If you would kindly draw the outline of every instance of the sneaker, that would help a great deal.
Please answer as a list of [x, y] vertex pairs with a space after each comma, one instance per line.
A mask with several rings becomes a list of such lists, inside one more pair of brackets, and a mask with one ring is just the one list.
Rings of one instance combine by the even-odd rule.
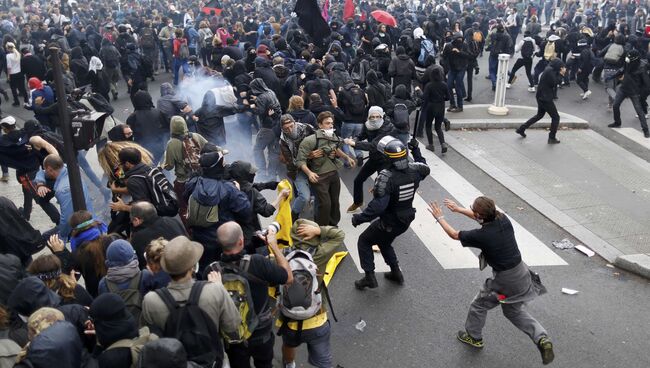
[[589, 90], [585, 92], [584, 93], [583, 95], [582, 93], [582, 99], [585, 100], [593, 93]]
[[478, 348], [483, 348], [484, 344], [482, 339], [475, 339], [471, 336], [465, 331], [458, 331], [457, 338], [460, 341], [473, 347]]
[[432, 144], [427, 144], [425, 148], [430, 151], [433, 152], [435, 152], [435, 146]]
[[559, 144], [560, 142], [561, 141], [555, 138], [549, 138], [547, 142], [549, 144]]
[[2, 177], [0, 177], [0, 182], [7, 183], [9, 180], [9, 176], [8, 174], [6, 175], [2, 175]]
[[364, 277], [354, 282], [355, 287], [359, 290], [362, 290], [366, 288], [376, 288], [379, 286], [378, 285], [374, 272], [367, 272]]
[[441, 151], [443, 154], [447, 152], [448, 148], [448, 145], [446, 143], [442, 143], [441, 147]]
[[532, 86], [528, 88], [528, 92], [536, 92], [536, 88], [533, 86]]
[[613, 128], [617, 128], [621, 127], [621, 124], [619, 123], [613, 122], [615, 123], [608, 124], [608, 127]]
[[506, 83], [506, 89], [510, 89], [511, 87], [511, 83]]
[[466, 97], [464, 100], [464, 101], [469, 102], [473, 101], [472, 100], [472, 97]]
[[545, 336], [540, 339], [538, 343], [538, 348], [541, 354], [543, 365], [547, 365], [551, 363], [554, 359], [553, 345], [549, 338]]
[[445, 118], [443, 122], [444, 122], [445, 131], [449, 131], [451, 127], [451, 124], [449, 120]]
[[357, 210], [364, 204], [362, 203], [358, 203], [360, 204], [354, 203], [348, 207], [347, 211], [348, 213], [352, 213], [357, 212]]
[[453, 112], [456, 108], [456, 106], [452, 105], [451, 106], [447, 108], [447, 112]]
[[522, 138], [526, 138], [526, 136], [525, 131], [520, 128], [519, 128], [514, 131], [522, 137]]

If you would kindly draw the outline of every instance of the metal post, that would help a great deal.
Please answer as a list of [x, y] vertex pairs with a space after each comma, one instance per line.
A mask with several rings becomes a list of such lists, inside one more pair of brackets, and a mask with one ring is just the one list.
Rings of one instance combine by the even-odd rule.
[[508, 67], [510, 56], [509, 54], [499, 54], [498, 59], [498, 67], [496, 84], [494, 104], [488, 108], [488, 113], [494, 115], [507, 115], [509, 111], [505, 104], [506, 86], [508, 75]]
[[63, 159], [67, 166], [74, 211], [86, 210], [86, 206], [81, 177], [77, 160], [77, 154], [73, 144], [73, 135], [70, 116], [63, 79], [63, 73], [59, 53], [59, 49], [56, 47], [49, 48], [53, 71], [54, 83], [56, 90], [60, 127], [62, 134], [64, 145]]

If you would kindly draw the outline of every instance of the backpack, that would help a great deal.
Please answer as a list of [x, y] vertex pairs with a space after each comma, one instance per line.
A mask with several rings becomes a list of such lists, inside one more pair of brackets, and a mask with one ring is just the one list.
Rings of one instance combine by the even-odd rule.
[[187, 213], [187, 217], [186, 222], [188, 227], [194, 227], [207, 228], [216, 225], [219, 221], [219, 209], [218, 205], [210, 206], [201, 204], [191, 195], [188, 200]]
[[196, 281], [192, 287], [188, 300], [182, 305], [174, 299], [167, 287], [155, 290], [155, 293], [159, 296], [170, 312], [164, 327], [163, 336], [179, 340], [183, 345], [187, 353], [187, 360], [198, 364], [205, 367], [212, 367], [217, 359], [221, 359], [222, 349], [219, 342], [220, 338], [219, 331], [210, 317], [206, 312], [199, 307], [199, 301], [201, 293], [204, 287], [208, 282], [204, 281]]
[[111, 49], [107, 49], [108, 51], [107, 55], [105, 55], [106, 60], [103, 60], [108, 68], [116, 68], [120, 65], [119, 58], [120, 57], [119, 53], [116, 49], [112, 48]]
[[322, 306], [322, 297], [317, 277], [317, 267], [310, 253], [300, 250], [295, 250], [286, 256], [293, 275], [293, 283], [290, 285], [283, 285], [280, 287], [279, 308], [282, 315], [292, 320], [303, 321], [316, 315], [320, 310]]
[[48, 143], [52, 145], [57, 151], [62, 158], [64, 154], [64, 141], [61, 135], [55, 132], [44, 130], [37, 134]]
[[475, 42], [479, 43], [483, 42], [483, 37], [484, 37], [482, 32], [478, 30], [476, 31], [474, 31], [472, 35], [472, 40]]
[[144, 345], [148, 342], [158, 340], [158, 336], [149, 332], [149, 327], [144, 327], [139, 330], [139, 336], [133, 339], [125, 339], [119, 340], [114, 343], [108, 347], [105, 351], [107, 351], [118, 348], [129, 348], [131, 353], [131, 363], [130, 368], [135, 368], [139, 367], [139, 357]]
[[409, 129], [409, 118], [410, 114], [406, 105], [402, 103], [396, 103], [393, 109], [393, 124], [396, 128], [401, 129]]
[[[244, 255], [238, 264], [232, 263], [219, 262], [222, 270], [222, 284], [228, 292], [231, 298], [240, 314], [242, 322], [239, 328], [239, 335], [243, 341], [248, 339], [259, 325], [260, 319], [255, 310], [250, 287], [249, 281], [266, 284], [266, 282], [247, 272], [250, 265], [250, 255]], [[228, 337], [224, 337], [227, 343], [238, 343], [242, 341], [231, 341]], [[266, 300], [264, 305], [260, 310], [264, 313], [266, 309]]]
[[187, 42], [188, 41], [181, 41], [178, 52], [178, 57], [181, 59], [188, 59], [190, 55], [189, 48]]
[[611, 64], [615, 64], [619, 63], [620, 60], [624, 53], [624, 47], [621, 45], [617, 44], [614, 44], [610, 45], [604, 57], [604, 61]]
[[177, 198], [172, 186], [159, 167], [152, 167], [147, 173], [146, 175], [133, 175], [130, 177], [139, 177], [144, 179], [149, 185], [149, 190], [151, 197], [152, 203], [156, 209], [159, 216], [167, 216], [172, 217], [178, 215], [178, 203]]
[[95, 111], [100, 112], [111, 114], [114, 112], [114, 108], [112, 106], [102, 95], [98, 93], [93, 92], [85, 95], [84, 97], [90, 104]]
[[429, 57], [435, 58], [436, 54], [435, 47], [432, 41], [428, 39], [425, 39], [421, 41], [420, 53], [418, 58], [418, 62], [422, 65], [425, 65], [426, 62]]
[[347, 107], [350, 114], [358, 116], [366, 114], [366, 103], [365, 92], [359, 87], [355, 85], [347, 90], [349, 97], [349, 105], [345, 107]]
[[183, 149], [183, 161], [186, 166], [192, 174], [200, 170], [200, 166], [199, 161], [201, 148], [191, 135], [191, 133], [182, 139]]
[[369, 62], [365, 59], [361, 59], [358, 63], [354, 64], [350, 73], [351, 78], [354, 83], [360, 85], [364, 85], [366, 82], [366, 75], [370, 67]]
[[544, 49], [544, 55], [543, 55], [545, 60], [549, 61], [555, 58], [556, 56], [555, 46], [555, 42], [547, 42]]
[[530, 58], [533, 56], [534, 52], [534, 42], [532, 41], [525, 40], [522, 46], [520, 51], [523, 58]]
[[109, 292], [116, 294], [124, 301], [126, 308], [132, 315], [136, 321], [139, 321], [142, 309], [142, 300], [143, 298], [139, 288], [142, 280], [142, 271], [140, 271], [137, 276], [131, 279], [126, 289], [119, 289], [117, 284], [105, 279], [106, 286]]
[[154, 49], [156, 46], [155, 38], [154, 37], [153, 30], [150, 28], [144, 28], [141, 36], [140, 37], [140, 46], [144, 49]]

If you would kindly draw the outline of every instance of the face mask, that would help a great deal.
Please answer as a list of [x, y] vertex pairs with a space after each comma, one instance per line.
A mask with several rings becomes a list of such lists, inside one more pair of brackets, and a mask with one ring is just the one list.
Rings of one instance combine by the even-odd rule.
[[169, 23], [168, 26], [168, 27], [172, 28], [173, 27], [173, 23]]
[[376, 130], [380, 128], [383, 124], [384, 120], [381, 118], [377, 119], [369, 119], [365, 124], [368, 130]]
[[334, 134], [334, 129], [332, 128], [330, 129], [321, 129], [321, 130], [325, 136], [330, 137], [332, 137]]
[[381, 32], [379, 32], [379, 36], [384, 37], [385, 35], [385, 33]]
[[296, 139], [298, 136], [297, 126], [295, 125], [294, 125], [290, 132], [286, 133], [285, 131], [285, 135], [291, 139]]

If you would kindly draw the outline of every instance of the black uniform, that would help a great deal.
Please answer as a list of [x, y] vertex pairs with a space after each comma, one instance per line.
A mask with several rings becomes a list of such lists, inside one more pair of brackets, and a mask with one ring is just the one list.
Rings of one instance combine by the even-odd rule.
[[406, 156], [399, 160], [394, 161], [390, 168], [382, 170], [376, 179], [373, 193], [374, 197], [362, 214], [355, 214], [352, 219], [353, 227], [363, 223], [373, 221], [367, 229], [358, 237], [358, 249], [361, 265], [366, 274], [365, 278], [354, 283], [360, 289], [367, 287], [376, 287], [377, 283], [374, 277], [374, 260], [372, 245], [377, 244], [385, 261], [391, 268], [391, 273], [386, 275], [389, 279], [402, 283], [403, 278], [399, 269], [397, 257], [392, 246], [393, 240], [408, 229], [415, 216], [416, 211], [413, 207], [412, 203], [420, 182], [431, 172], [427, 164], [417, 163], [408, 163]]

